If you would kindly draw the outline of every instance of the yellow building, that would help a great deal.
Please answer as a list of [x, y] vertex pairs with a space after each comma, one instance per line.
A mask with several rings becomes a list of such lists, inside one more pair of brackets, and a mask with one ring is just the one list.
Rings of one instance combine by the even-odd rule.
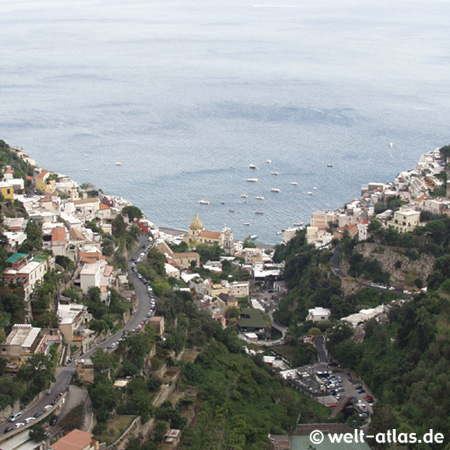
[[2, 195], [5, 200], [14, 200], [14, 190], [13, 185], [7, 182], [0, 182], [0, 190]]
[[411, 232], [420, 225], [420, 212], [412, 210], [394, 211], [394, 219], [387, 222], [387, 225], [393, 228], [400, 233]]
[[51, 175], [53, 175], [51, 172], [44, 170], [36, 177], [35, 181], [35, 185], [36, 191], [40, 193], [47, 192], [52, 192], [52, 194], [55, 190], [55, 183], [56, 183], [54, 178], [50, 178]]
[[194, 218], [190, 226], [188, 232], [188, 236], [184, 240], [190, 247], [194, 247], [199, 244], [218, 245], [222, 245], [221, 233], [212, 231], [205, 230], [203, 223], [196, 213]]

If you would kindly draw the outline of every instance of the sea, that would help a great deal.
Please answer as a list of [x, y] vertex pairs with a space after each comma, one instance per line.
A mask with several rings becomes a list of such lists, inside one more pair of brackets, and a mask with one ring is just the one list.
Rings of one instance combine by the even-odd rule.
[[0, 138], [13, 146], [20, 146], [43, 167], [69, 176], [80, 184], [90, 182], [105, 192], [129, 199], [157, 225], [186, 229], [197, 212], [208, 230], [218, 231], [228, 224], [238, 239], [257, 234], [257, 241], [274, 244], [281, 241], [279, 231], [309, 220], [314, 210], [335, 209], [360, 196], [360, 186], [372, 181], [389, 182], [401, 171], [414, 168], [421, 153], [449, 144], [450, 104], [450, 2], [446, 0], [178, 0], [1, 0], [0, 5]]

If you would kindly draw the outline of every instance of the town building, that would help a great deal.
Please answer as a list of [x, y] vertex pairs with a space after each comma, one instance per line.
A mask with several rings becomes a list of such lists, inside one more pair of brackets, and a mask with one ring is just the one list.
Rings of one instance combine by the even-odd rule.
[[306, 318], [307, 322], [308, 321], [318, 322], [328, 320], [330, 319], [331, 313], [330, 309], [326, 308], [318, 307], [314, 307], [316, 308], [310, 309], [308, 310], [308, 314]]
[[400, 210], [394, 212], [394, 216], [393, 220], [388, 221], [387, 224], [388, 226], [393, 228], [400, 233], [410, 232], [416, 229], [420, 224], [420, 212], [413, 210]]
[[95, 435], [76, 429], [75, 429], [60, 439], [49, 447], [52, 450], [99, 450], [99, 442], [92, 438]]
[[2, 196], [5, 200], [14, 200], [14, 190], [13, 185], [9, 182], [1, 181], [0, 184], [0, 192]]
[[35, 188], [37, 192], [42, 193], [46, 192], [53, 193], [56, 188], [56, 181], [53, 173], [49, 172], [50, 171], [43, 170], [40, 174], [36, 176], [35, 181]]
[[82, 348], [83, 352], [89, 348], [93, 335], [92, 331], [88, 329], [88, 323], [92, 320], [92, 316], [88, 311], [86, 306], [84, 305], [74, 303], [66, 304], [59, 303], [57, 313], [59, 325], [58, 327], [63, 337], [64, 343], [70, 346], [76, 346]]
[[154, 327], [156, 331], [160, 336], [164, 336], [165, 326], [164, 317], [162, 316], [154, 316], [152, 317], [151, 317], [148, 323], [153, 327]]

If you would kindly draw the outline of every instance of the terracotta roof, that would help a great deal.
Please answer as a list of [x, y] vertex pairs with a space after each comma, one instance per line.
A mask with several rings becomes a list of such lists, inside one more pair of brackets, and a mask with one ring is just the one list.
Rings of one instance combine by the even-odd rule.
[[90, 257], [81, 257], [81, 263], [85, 264], [88, 263], [89, 263], [89, 264], [98, 262], [98, 259]]
[[111, 207], [103, 203], [100, 203], [100, 210], [107, 210], [111, 209]]
[[45, 170], [44, 170], [35, 178], [44, 178], [45, 175], [49, 173], [49, 171]]
[[204, 230], [199, 233], [199, 237], [201, 237], [213, 239], [220, 239], [220, 232], [216, 232]]
[[52, 445], [49, 447], [53, 450], [81, 450], [91, 445], [93, 434], [89, 433], [76, 429], [75, 429]]
[[189, 258], [199, 258], [200, 256], [198, 253], [194, 252], [187, 252], [185, 253], [174, 253], [173, 256], [174, 259]]
[[165, 254], [169, 254], [171, 256], [175, 255], [174, 254], [172, 250], [170, 248], [165, 242], [162, 242], [158, 244], [157, 247], [161, 252]]
[[66, 241], [66, 231], [64, 227], [56, 227], [52, 229], [52, 242], [59, 241]]
[[76, 205], [80, 205], [92, 203], [99, 203], [99, 198], [89, 198], [85, 199], [75, 200], [74, 203]]

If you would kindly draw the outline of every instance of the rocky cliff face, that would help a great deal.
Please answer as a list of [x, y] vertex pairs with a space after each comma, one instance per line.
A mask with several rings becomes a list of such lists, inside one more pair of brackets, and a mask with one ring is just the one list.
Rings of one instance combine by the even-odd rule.
[[426, 280], [433, 270], [435, 260], [433, 256], [426, 254], [419, 254], [414, 251], [409, 251], [405, 248], [384, 246], [379, 244], [363, 242], [357, 245], [356, 249], [367, 259], [377, 259], [382, 266], [382, 270], [391, 274], [391, 279], [390, 284], [401, 289], [404, 286], [412, 286], [417, 277], [423, 282], [423, 286], [426, 286]]

